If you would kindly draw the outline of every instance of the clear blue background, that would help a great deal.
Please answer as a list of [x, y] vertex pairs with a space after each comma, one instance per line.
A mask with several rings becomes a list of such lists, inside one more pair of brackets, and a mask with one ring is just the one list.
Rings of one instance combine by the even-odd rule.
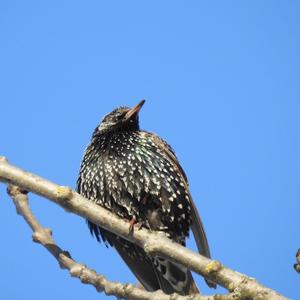
[[[300, 245], [299, 229], [300, 189], [299, 136], [300, 82], [300, 1], [112, 1], [0, 1], [0, 126], [1, 130], [0, 153], [8, 157], [12, 163], [61, 184], [74, 187], [82, 154], [93, 130], [103, 115], [120, 105], [133, 105], [145, 97], [147, 101], [141, 113], [141, 126], [162, 136], [174, 147], [190, 181], [191, 190], [203, 219], [214, 257], [234, 269], [256, 278], [264, 284], [294, 299], [300, 298], [300, 277], [293, 269], [296, 251]], [[14, 207], [1, 184], [0, 190], [1, 266], [0, 299], [105, 299], [105, 294], [98, 294], [91, 286], [84, 286], [60, 269], [52, 257], [39, 245], [32, 243], [30, 230], [21, 218], [16, 215]], [[89, 234], [84, 220], [39, 197], [31, 196], [31, 206], [42, 224], [53, 229], [55, 240], [76, 259], [104, 274], [110, 279], [125, 282], [136, 281], [114, 252], [97, 243]], [[204, 293], [212, 293], [198, 276], [197, 281]]]

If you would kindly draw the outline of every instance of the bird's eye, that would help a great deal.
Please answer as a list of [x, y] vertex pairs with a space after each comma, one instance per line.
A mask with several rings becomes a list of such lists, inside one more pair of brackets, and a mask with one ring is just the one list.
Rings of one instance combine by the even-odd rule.
[[115, 121], [120, 121], [122, 119], [122, 115], [120, 114], [115, 116]]
[[119, 121], [123, 119], [125, 116], [126, 112], [122, 112], [124, 113], [120, 113], [117, 117], [118, 122]]

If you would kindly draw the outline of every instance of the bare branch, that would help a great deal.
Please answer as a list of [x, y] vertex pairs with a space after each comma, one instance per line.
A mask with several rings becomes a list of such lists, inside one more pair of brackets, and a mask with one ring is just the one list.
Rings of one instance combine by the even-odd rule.
[[63, 251], [55, 242], [52, 237], [52, 233], [51, 229], [42, 227], [33, 214], [29, 207], [27, 191], [23, 190], [18, 187], [13, 185], [8, 185], [8, 193], [14, 201], [18, 214], [22, 216], [33, 231], [33, 240], [42, 245], [57, 259], [61, 268], [69, 270], [71, 276], [79, 278], [82, 283], [94, 285], [93, 286], [100, 292], [104, 291], [106, 295], [113, 295], [119, 298], [131, 299], [158, 300], [211, 300], [234, 300], [238, 299], [236, 295], [232, 294], [226, 295], [203, 296], [201, 295], [185, 296], [175, 295], [167, 295], [160, 291], [151, 293], [130, 284], [124, 284], [108, 281], [103, 275], [98, 275], [95, 271], [88, 268], [84, 265], [76, 262], [67, 251]]
[[36, 175], [29, 173], [9, 164], [3, 157], [0, 161], [0, 181], [7, 183], [12, 183], [18, 186], [22, 189], [35, 193], [51, 200], [71, 212], [88, 219], [92, 222], [126, 239], [135, 243], [144, 249], [150, 255], [159, 255], [181, 264], [209, 279], [221, 285], [231, 292], [239, 293], [239, 299], [270, 299], [279, 300], [288, 299], [275, 291], [265, 287], [259, 283], [254, 279], [223, 266], [220, 262], [206, 258], [180, 245], [173, 242], [167, 238], [162, 233], [150, 232], [147, 229], [135, 230], [133, 234], [129, 234], [129, 223], [121, 219], [107, 210], [94, 203], [89, 201], [67, 187], [59, 186]]

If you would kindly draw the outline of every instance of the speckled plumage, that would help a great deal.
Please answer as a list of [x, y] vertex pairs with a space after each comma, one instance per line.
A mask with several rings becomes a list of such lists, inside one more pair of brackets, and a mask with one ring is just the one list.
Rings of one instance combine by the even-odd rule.
[[[170, 239], [184, 245], [191, 226], [195, 235], [194, 229], [198, 227], [198, 240], [195, 236], [200, 252], [206, 256], [210, 256], [209, 250], [202, 224], [189, 192], [185, 174], [178, 162], [172, 149], [165, 141], [153, 134], [139, 129], [138, 113], [144, 102], [140, 102], [135, 108], [120, 107], [107, 115], [93, 133], [92, 139], [85, 152], [81, 165], [77, 186], [77, 191], [90, 200], [112, 211], [119, 216], [130, 221], [137, 222], [148, 229], [164, 231]], [[184, 267], [167, 261], [159, 257], [148, 257], [141, 248], [89, 222], [90, 231], [95, 234], [98, 240], [102, 239], [115, 247], [121, 256], [145, 288], [149, 290], [156, 290], [160, 288], [167, 293], [176, 292], [182, 294], [190, 294], [198, 291], [189, 271]]]

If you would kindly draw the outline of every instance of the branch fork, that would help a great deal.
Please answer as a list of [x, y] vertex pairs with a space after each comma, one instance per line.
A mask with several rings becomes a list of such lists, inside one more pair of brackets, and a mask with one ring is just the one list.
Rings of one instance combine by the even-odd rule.
[[[62, 268], [68, 269], [71, 276], [79, 278], [84, 283], [94, 285], [98, 291], [103, 291], [108, 295], [114, 295], [119, 298], [131, 299], [168, 300], [174, 299], [181, 300], [187, 299], [202, 300], [232, 300], [236, 299], [249, 300], [288, 300], [275, 291], [265, 287], [253, 279], [230, 269], [218, 262], [207, 258], [171, 241], [162, 234], [151, 232], [143, 228], [128, 236], [128, 223], [104, 208], [86, 199], [68, 187], [60, 186], [38, 176], [24, 171], [8, 163], [6, 158], [0, 156], [0, 181], [9, 185], [8, 192], [15, 204], [18, 213], [23, 217], [33, 231], [33, 240], [42, 245], [56, 258]], [[54, 241], [51, 229], [42, 227], [29, 208], [27, 191], [35, 193], [56, 203], [65, 209], [91, 221], [96, 224], [138, 245], [151, 255], [157, 254], [185, 266], [208, 279], [214, 281], [227, 289], [230, 293], [226, 295], [217, 295], [207, 296], [199, 295], [181, 296], [176, 294], [166, 295], [160, 291], [149, 292], [129, 284], [123, 284], [109, 281], [102, 275], [98, 275], [95, 271], [88, 268], [84, 265], [76, 262], [67, 251], [63, 251]]]

